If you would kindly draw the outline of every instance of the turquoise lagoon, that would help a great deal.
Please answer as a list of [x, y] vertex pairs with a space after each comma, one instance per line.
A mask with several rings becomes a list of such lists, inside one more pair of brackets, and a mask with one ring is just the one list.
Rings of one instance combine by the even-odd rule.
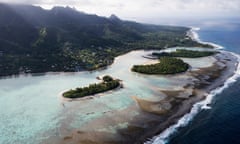
[[[151, 51], [133, 51], [131, 52], [116, 58], [114, 64], [105, 69], [91, 72], [61, 73], [50, 73], [27, 75], [21, 75], [13, 77], [0, 78], [0, 125], [0, 144], [23, 144], [42, 143], [50, 137], [61, 137], [73, 129], [77, 129], [84, 126], [87, 123], [100, 117], [107, 115], [111, 118], [111, 116], [117, 115], [119, 111], [126, 109], [136, 103], [130, 96], [137, 96], [140, 98], [155, 100], [159, 100], [165, 97], [159, 91], [159, 89], [181, 89], [192, 77], [182, 75], [168, 76], [148, 76], [135, 73], [130, 70], [134, 64], [142, 64], [150, 60], [141, 57], [144, 55], [151, 53]], [[99, 81], [95, 77], [108, 74], [116, 78], [123, 80], [124, 88], [116, 91], [105, 93], [93, 99], [79, 101], [65, 102], [59, 94], [66, 90], [78, 87], [86, 86]], [[117, 124], [113, 124], [107, 127], [99, 128], [99, 131], [104, 130], [112, 132], [117, 128], [122, 128], [127, 126], [127, 121]], [[138, 111], [134, 111], [129, 114], [131, 119], [138, 114]], [[112, 115], [107, 114], [105, 113], [111, 111]], [[199, 65], [203, 66], [203, 63], [199, 61]]]

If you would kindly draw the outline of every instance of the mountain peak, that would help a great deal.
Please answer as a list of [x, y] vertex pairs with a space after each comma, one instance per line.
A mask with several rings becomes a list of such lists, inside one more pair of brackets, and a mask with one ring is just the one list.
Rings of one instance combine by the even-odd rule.
[[65, 7], [61, 6], [56, 6], [51, 9], [53, 10], [65, 10], [72, 11], [76, 11], [76, 9], [74, 8], [72, 8], [68, 6]]
[[115, 21], [121, 21], [121, 19], [114, 14], [112, 14], [109, 18], [110, 20]]

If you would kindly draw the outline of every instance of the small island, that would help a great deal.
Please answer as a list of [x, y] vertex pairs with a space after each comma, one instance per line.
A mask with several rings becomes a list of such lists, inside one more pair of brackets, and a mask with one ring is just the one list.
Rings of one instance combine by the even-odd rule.
[[219, 52], [213, 51], [202, 51], [190, 50], [182, 49], [178, 49], [174, 52], [169, 52], [171, 53], [164, 52], [158, 53], [160, 52], [154, 52], [153, 51], [152, 56], [159, 57], [157, 58], [165, 56], [172, 57], [177, 57], [192, 58], [197, 58], [202, 57], [211, 56]]
[[171, 57], [161, 57], [159, 60], [160, 62], [156, 64], [146, 65], [135, 65], [132, 67], [132, 71], [145, 74], [174, 74], [184, 72], [188, 70], [189, 66], [187, 63], [183, 62], [183, 60]]
[[74, 89], [76, 90], [70, 90], [66, 92], [63, 93], [63, 97], [68, 98], [80, 98], [96, 94], [104, 92], [111, 90], [112, 90], [121, 86], [120, 80], [116, 79], [114, 79], [110, 76], [107, 75], [102, 78], [103, 81], [101, 83], [97, 84], [91, 84], [87, 87], [79, 88]]

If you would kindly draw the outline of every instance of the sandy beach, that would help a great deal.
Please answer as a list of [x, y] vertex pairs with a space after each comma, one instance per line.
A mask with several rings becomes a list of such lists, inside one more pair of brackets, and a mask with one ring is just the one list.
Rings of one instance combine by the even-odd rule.
[[[65, 119], [60, 130], [62, 136], [60, 139], [54, 138], [49, 138], [48, 142], [64, 144], [111, 144], [141, 144], [145, 142], [150, 138], [160, 133], [167, 128], [178, 121], [183, 115], [189, 112], [194, 104], [204, 99], [210, 91], [222, 85], [227, 79], [233, 75], [236, 68], [237, 60], [231, 53], [226, 52], [222, 52], [211, 57], [201, 58], [198, 60], [209, 60], [208, 64], [204, 67], [199, 64], [199, 68], [185, 72], [185, 73], [167, 76], [170, 80], [173, 77], [178, 77], [182, 76], [189, 77], [188, 83], [178, 90], [156, 88], [159, 92], [160, 100], [148, 99], [141, 98], [137, 95], [129, 95], [134, 102], [135, 103], [124, 109], [116, 111], [114, 110], [104, 111], [102, 117], [89, 121], [79, 128], [78, 129], [66, 130], [64, 124], [68, 125], [72, 118]], [[153, 63], [156, 61], [150, 60], [146, 63]], [[89, 115], [93, 114], [95, 112], [86, 114]], [[87, 99], [91, 101], [95, 99]], [[77, 100], [81, 101], [81, 99]]]

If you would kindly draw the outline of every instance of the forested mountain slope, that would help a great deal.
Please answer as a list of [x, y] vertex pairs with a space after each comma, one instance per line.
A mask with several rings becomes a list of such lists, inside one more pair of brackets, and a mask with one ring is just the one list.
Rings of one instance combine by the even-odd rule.
[[186, 37], [186, 32], [190, 29], [182, 27], [162, 26], [142, 24], [128, 21], [124, 21], [113, 15], [108, 18], [84, 13], [68, 7], [55, 7], [50, 10], [45, 10], [39, 7], [28, 5], [20, 5], [6, 4], [0, 3], [0, 76], [22, 73], [29, 73], [53, 71], [76, 71], [85, 69], [90, 70], [112, 64], [114, 57], [132, 50], [139, 49], [159, 49], [176, 46], [206, 46], [191, 40], [190, 38]]

